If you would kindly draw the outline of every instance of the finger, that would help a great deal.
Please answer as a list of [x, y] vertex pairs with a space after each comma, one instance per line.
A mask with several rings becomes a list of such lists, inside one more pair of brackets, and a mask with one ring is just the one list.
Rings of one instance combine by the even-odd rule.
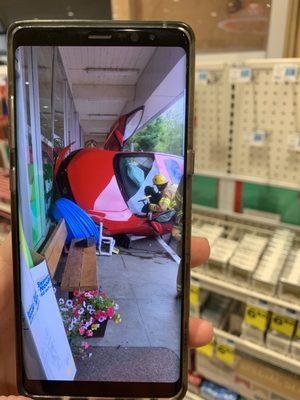
[[191, 248], [191, 268], [196, 267], [200, 265], [208, 259], [210, 254], [210, 248], [208, 240], [204, 238], [198, 237], [192, 237]]
[[213, 337], [213, 329], [211, 323], [207, 321], [196, 318], [190, 318], [189, 327], [189, 346], [192, 347], [200, 347], [210, 343]]
[[0, 247], [0, 258], [6, 263], [10, 263], [12, 262], [12, 258], [11, 241], [11, 234], [8, 234], [8, 236]]

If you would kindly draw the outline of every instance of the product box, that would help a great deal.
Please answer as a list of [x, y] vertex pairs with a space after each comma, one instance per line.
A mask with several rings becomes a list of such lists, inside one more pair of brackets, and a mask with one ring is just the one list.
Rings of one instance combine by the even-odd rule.
[[236, 392], [243, 396], [249, 400], [299, 400], [300, 386], [300, 381], [299, 377], [290, 373], [253, 358], [243, 355], [238, 357], [238, 361], [235, 368], [233, 369], [219, 363], [213, 358], [197, 353], [196, 358], [196, 371], [205, 378], [211, 380]]

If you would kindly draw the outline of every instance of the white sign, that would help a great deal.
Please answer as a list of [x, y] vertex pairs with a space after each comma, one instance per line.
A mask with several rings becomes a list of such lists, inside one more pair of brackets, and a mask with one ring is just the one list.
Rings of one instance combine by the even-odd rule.
[[251, 133], [250, 140], [250, 145], [252, 146], [261, 147], [265, 145], [267, 137], [267, 132], [262, 130], [256, 130]]
[[275, 64], [273, 68], [273, 81], [276, 82], [281, 83], [292, 82], [296, 82], [298, 71], [298, 66], [294, 64]]
[[[34, 253], [33, 257], [35, 266], [29, 270], [24, 255], [21, 251], [21, 293], [22, 307], [27, 326], [31, 333], [45, 376], [46, 380], [73, 380], [76, 373], [76, 368], [57, 303], [45, 260], [40, 256]], [[25, 365], [29, 375], [30, 375], [30, 365]]]
[[288, 146], [289, 150], [295, 151], [296, 152], [300, 152], [300, 134], [299, 132], [295, 132], [295, 134], [289, 136], [288, 139]]
[[244, 67], [240, 68], [234, 67], [235, 68], [231, 68], [229, 72], [229, 79], [230, 83], [247, 83], [251, 81], [252, 73], [251, 69], [248, 67]]
[[209, 75], [207, 70], [199, 70], [198, 75], [198, 79], [199, 83], [204, 84], [204, 85], [208, 84], [209, 80]]

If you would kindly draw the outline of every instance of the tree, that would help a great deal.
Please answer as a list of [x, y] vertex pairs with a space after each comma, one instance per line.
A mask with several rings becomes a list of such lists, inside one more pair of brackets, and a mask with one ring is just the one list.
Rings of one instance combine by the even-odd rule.
[[134, 143], [134, 151], [141, 151], [162, 152], [177, 155], [183, 155], [184, 131], [184, 117], [182, 100], [181, 99], [174, 104], [162, 114], [153, 120], [145, 127], [135, 134], [126, 142], [126, 148], [130, 149], [131, 143]]

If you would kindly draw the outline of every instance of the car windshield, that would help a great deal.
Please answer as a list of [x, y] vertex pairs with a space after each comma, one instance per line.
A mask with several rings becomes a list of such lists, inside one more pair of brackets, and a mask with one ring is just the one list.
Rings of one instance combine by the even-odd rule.
[[170, 177], [173, 183], [178, 185], [183, 174], [182, 169], [179, 164], [175, 159], [167, 159], [163, 161], [166, 167]]
[[158, 171], [158, 166], [152, 155], [133, 155], [119, 154], [117, 157], [117, 170], [119, 179], [118, 180], [124, 194], [129, 208], [134, 214], [143, 214], [141, 210], [145, 204], [141, 200], [146, 196], [144, 191], [146, 186], [153, 186], [152, 181], [153, 177]]

